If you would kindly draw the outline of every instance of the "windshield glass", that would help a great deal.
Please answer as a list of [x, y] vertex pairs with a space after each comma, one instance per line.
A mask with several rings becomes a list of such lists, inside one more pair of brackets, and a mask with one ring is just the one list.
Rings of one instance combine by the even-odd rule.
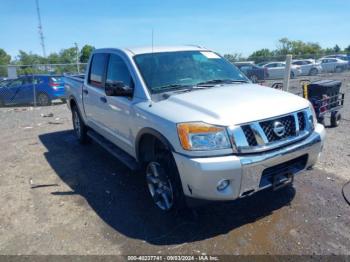
[[140, 71], [147, 86], [152, 93], [158, 93], [169, 89], [169, 85], [179, 89], [184, 86], [193, 86], [205, 82], [213, 80], [217, 81], [221, 80], [225, 81], [229, 80], [236, 81], [249, 81], [236, 67], [226, 60], [214, 53], [209, 51], [182, 51], [176, 52], [153, 53], [137, 55], [134, 59]]

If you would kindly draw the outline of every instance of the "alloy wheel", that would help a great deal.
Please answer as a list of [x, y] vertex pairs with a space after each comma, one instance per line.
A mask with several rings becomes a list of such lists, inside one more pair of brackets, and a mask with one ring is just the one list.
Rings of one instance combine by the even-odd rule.
[[162, 210], [166, 211], [170, 210], [173, 206], [174, 202], [174, 195], [172, 186], [170, 180], [166, 176], [164, 172], [165, 170], [162, 168], [160, 163], [156, 162], [150, 162], [146, 169], [146, 178], [149, 191], [155, 204]]

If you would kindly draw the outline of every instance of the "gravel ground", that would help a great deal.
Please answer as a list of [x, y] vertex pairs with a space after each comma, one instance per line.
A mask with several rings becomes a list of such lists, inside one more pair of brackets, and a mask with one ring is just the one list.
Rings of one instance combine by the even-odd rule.
[[[29, 107], [0, 109], [1, 132], [0, 141], [0, 254], [136, 254], [285, 254], [350, 254], [350, 208], [341, 196], [341, 187], [350, 177], [350, 101], [346, 101], [341, 125], [337, 128], [327, 128], [327, 138], [323, 155], [315, 168], [296, 177], [294, 186], [276, 192], [264, 191], [247, 198], [230, 203], [212, 204], [193, 211], [187, 211], [173, 216], [161, 214], [153, 206], [146, 191], [143, 178], [132, 173], [97, 145], [80, 146], [72, 133], [70, 114], [65, 105], [34, 109]], [[322, 77], [343, 79], [343, 92], [350, 94], [350, 72]], [[298, 80], [291, 80], [291, 92], [298, 92]], [[41, 117], [48, 113], [53, 113], [53, 117]]]

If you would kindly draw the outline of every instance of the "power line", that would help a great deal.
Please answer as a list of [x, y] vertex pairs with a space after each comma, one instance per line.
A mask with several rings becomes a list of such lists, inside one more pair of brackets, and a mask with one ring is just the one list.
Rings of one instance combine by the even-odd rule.
[[39, 34], [40, 42], [42, 48], [43, 56], [46, 57], [46, 50], [45, 46], [43, 30], [42, 26], [40, 10], [39, 5], [39, 0], [35, 0], [36, 4], [36, 7], [38, 19], [38, 30]]

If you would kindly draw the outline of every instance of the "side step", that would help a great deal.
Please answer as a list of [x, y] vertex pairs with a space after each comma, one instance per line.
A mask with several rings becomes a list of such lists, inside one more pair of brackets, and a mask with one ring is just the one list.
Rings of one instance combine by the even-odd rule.
[[134, 171], [139, 170], [140, 166], [134, 158], [112, 143], [110, 142], [105, 138], [94, 131], [90, 129], [87, 133], [88, 136], [97, 143], [101, 146], [116, 158], [129, 168]]

